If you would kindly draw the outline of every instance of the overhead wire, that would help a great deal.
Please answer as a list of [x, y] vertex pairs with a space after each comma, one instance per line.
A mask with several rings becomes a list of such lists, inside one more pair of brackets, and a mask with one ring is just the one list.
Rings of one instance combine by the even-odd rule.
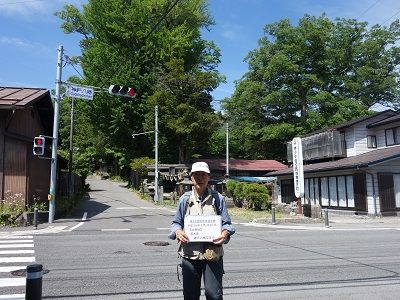
[[382, 0], [378, 0], [376, 1], [365, 10], [356, 18], [358, 19], [362, 16], [367, 12], [378, 3]]

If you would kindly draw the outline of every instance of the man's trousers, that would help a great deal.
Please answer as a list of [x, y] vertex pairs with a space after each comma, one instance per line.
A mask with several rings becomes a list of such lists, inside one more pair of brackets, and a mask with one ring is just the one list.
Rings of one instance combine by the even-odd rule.
[[184, 298], [186, 300], [199, 300], [201, 287], [201, 278], [203, 277], [206, 299], [209, 300], [222, 300], [223, 298], [222, 284], [223, 270], [223, 258], [221, 257], [218, 261], [194, 260], [183, 258], [182, 261], [183, 288]]

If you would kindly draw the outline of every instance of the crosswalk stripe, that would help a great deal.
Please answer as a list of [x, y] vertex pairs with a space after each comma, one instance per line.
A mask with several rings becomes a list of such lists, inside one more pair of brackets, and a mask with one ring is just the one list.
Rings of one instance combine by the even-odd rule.
[[35, 257], [0, 257], [0, 263], [6, 263], [23, 262], [35, 262]]
[[32, 243], [30, 244], [2, 244], [0, 245], [0, 249], [9, 248], [33, 248], [34, 246], [34, 244]]
[[5, 254], [9, 255], [16, 254], [34, 254], [34, 250], [0, 250], [0, 255], [5, 255]]
[[0, 244], [18, 243], [33, 243], [33, 240], [27, 239], [28, 240], [23, 239], [19, 240], [12, 239], [14, 240], [8, 239], [10, 240], [0, 240]]
[[18, 235], [12, 236], [9, 235], [5, 236], [0, 236], [0, 237], [2, 240], [6, 240], [19, 239], [17, 240], [24, 239], [33, 239], [33, 235]]
[[14, 294], [10, 295], [0, 295], [0, 299], [9, 300], [25, 300], [25, 294]]
[[15, 278], [0, 278], [0, 287], [20, 286], [24, 286], [26, 283], [26, 278], [22, 277], [23, 278], [17, 277]]
[[26, 266], [3, 266], [5, 267], [0, 267], [0, 273], [8, 273], [13, 271], [25, 269], [26, 271]]

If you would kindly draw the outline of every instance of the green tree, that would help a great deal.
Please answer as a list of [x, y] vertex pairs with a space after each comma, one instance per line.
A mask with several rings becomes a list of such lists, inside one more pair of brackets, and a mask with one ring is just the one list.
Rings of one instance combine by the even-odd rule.
[[222, 106], [225, 111], [230, 125], [232, 140], [238, 141], [239, 147], [230, 151], [239, 157], [244, 153], [247, 158], [267, 157], [281, 160], [285, 159], [284, 142], [299, 134], [303, 134], [314, 130], [368, 114], [368, 109], [376, 104], [389, 105], [396, 109], [399, 105], [399, 89], [397, 84], [400, 49], [396, 45], [399, 39], [400, 25], [397, 20], [388, 27], [377, 25], [368, 30], [367, 23], [354, 20], [339, 19], [332, 21], [324, 15], [317, 17], [305, 15], [296, 26], [291, 25], [289, 20], [283, 20], [266, 26], [264, 36], [260, 39], [258, 48], [250, 52], [246, 59], [249, 65], [249, 70], [237, 84], [233, 96], [224, 100]]
[[[94, 164], [112, 166], [116, 173], [129, 169], [129, 161], [135, 157], [152, 156], [153, 146], [153, 137], [149, 135], [133, 140], [131, 134], [154, 129], [154, 104], [160, 105], [161, 124], [160, 137], [162, 148], [159, 153], [174, 153], [168, 147], [178, 140], [180, 146], [184, 146], [187, 133], [182, 134], [179, 126], [169, 126], [166, 118], [172, 114], [172, 107], [182, 106], [181, 111], [192, 110], [194, 106], [183, 107], [189, 98], [203, 104], [192, 112], [190, 123], [204, 124], [203, 119], [209, 119], [211, 124], [214, 116], [207, 102], [210, 98], [210, 93], [221, 79], [216, 68], [219, 62], [219, 52], [215, 45], [201, 38], [201, 28], [209, 28], [213, 23], [205, 0], [194, 0], [180, 1], [158, 0], [127, 1], [123, 0], [90, 0], [80, 9], [72, 5], [66, 5], [62, 11], [56, 13], [63, 21], [61, 27], [66, 34], [77, 33], [83, 36], [80, 44], [82, 52], [81, 56], [71, 58], [71, 62], [80, 62], [84, 76], [78, 83], [105, 88], [95, 93], [95, 101], [82, 103], [80, 109], [83, 132], [76, 130], [76, 145], [84, 152], [88, 149], [95, 149]], [[172, 93], [177, 91], [172, 85], [166, 88], [160, 82], [171, 83], [167, 74], [172, 72], [167, 65], [179, 62], [183, 67], [181, 77], [187, 76], [185, 91], [178, 96]], [[135, 87], [138, 93], [135, 99], [111, 96], [104, 91], [111, 83]], [[172, 154], [161, 159], [174, 159]], [[196, 87], [203, 78], [202, 87]], [[187, 118], [181, 124], [186, 127]], [[161, 95], [166, 100], [160, 101]], [[176, 104], [166, 103], [170, 100]], [[65, 140], [66, 132], [62, 132]], [[170, 142], [168, 134], [172, 137]]]

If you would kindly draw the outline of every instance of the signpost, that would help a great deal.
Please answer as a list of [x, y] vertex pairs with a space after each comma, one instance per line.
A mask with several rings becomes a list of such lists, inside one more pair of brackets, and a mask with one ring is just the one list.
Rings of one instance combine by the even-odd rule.
[[302, 143], [301, 138], [297, 137], [292, 140], [293, 167], [294, 179], [294, 188], [295, 196], [298, 198], [302, 198], [304, 195], [304, 177], [303, 164]]

